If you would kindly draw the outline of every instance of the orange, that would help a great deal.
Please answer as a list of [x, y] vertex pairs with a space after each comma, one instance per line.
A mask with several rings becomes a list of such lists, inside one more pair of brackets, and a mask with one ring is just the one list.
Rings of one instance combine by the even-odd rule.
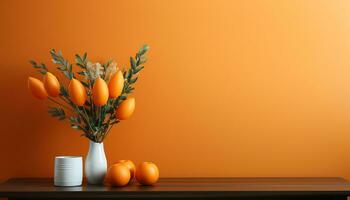
[[135, 98], [129, 98], [120, 103], [120, 104], [116, 110], [116, 115], [117, 119], [122, 120], [128, 119], [133, 113], [135, 108]]
[[109, 97], [111, 98], [115, 98], [119, 96], [122, 92], [124, 85], [124, 79], [123, 75], [121, 71], [119, 71], [112, 75], [112, 76], [110, 80], [108, 85], [109, 91]]
[[136, 168], [134, 163], [130, 160], [120, 160], [116, 163], [120, 163], [123, 164], [129, 169], [130, 173], [130, 183], [135, 176], [135, 173], [136, 169], [134, 168]]
[[70, 81], [70, 83], [68, 89], [70, 98], [72, 101], [74, 103], [79, 106], [83, 106], [85, 102], [87, 97], [85, 88], [80, 81], [74, 78]]
[[145, 185], [152, 185], [156, 183], [158, 181], [159, 177], [159, 172], [158, 168], [154, 163], [150, 162], [141, 162], [143, 163], [139, 164], [136, 170], [136, 179], [140, 184]]
[[52, 97], [57, 97], [59, 95], [60, 91], [60, 84], [58, 80], [52, 73], [48, 72], [47, 72], [44, 77], [43, 80], [45, 88], [48, 94]]
[[32, 95], [36, 97], [37, 98], [42, 100], [47, 98], [48, 96], [48, 95], [46, 91], [43, 83], [39, 80], [35, 78], [31, 77], [29, 77], [28, 80], [28, 89], [31, 91]]
[[128, 184], [130, 180], [130, 171], [127, 166], [121, 163], [118, 163], [111, 166], [108, 171], [107, 177], [107, 181], [113, 186], [124, 186]]
[[99, 78], [96, 79], [94, 85], [93, 84], [92, 95], [93, 101], [96, 106], [102, 106], [106, 104], [108, 100], [109, 94], [108, 87], [106, 83], [103, 79], [99, 77]]

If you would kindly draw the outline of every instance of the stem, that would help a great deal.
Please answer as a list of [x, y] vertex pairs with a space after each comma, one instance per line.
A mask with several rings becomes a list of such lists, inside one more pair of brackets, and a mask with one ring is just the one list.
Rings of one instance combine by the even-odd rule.
[[104, 107], [100, 106], [102, 107], [99, 107], [99, 112], [100, 110], [99, 115], [99, 120], [98, 127], [100, 130], [101, 125], [103, 121], [102, 116], [104, 111]]
[[50, 97], [48, 97], [49, 100], [63, 107], [68, 110], [69, 110], [74, 113], [74, 112], [75, 111], [70, 108], [66, 106], [55, 100]]
[[[96, 138], [95, 133], [94, 135], [95, 131], [92, 127], [90, 122], [89, 117], [84, 106], [83, 105], [83, 109], [84, 113], [81, 112], [79, 108], [76, 104], [72, 103], [70, 99], [64, 96], [60, 96], [61, 99], [71, 106], [74, 110], [73, 112], [78, 113], [79, 117], [80, 115], [81, 117], [88, 126], [90, 129], [92, 133], [92, 136], [87, 138], [92, 139], [91, 137], [94, 136], [92, 137]], [[95, 141], [97, 140], [92, 140]], [[91, 97], [90, 98], [91, 100]]]
[[[76, 109], [71, 111], [76, 112], [80, 115], [83, 116], [85, 115], [83, 115], [81, 114], [80, 111], [79, 107], [73, 103], [67, 98], [65, 97], [64, 99], [61, 95], [60, 98], [68, 104], [71, 105], [73, 109]], [[85, 118], [85, 120], [87, 120], [86, 117]], [[86, 108], [84, 107], [83, 107], [84, 109]], [[87, 117], [87, 114], [86, 115]]]
[[93, 121], [94, 121], [95, 117], [94, 116], [94, 111], [93, 113], [94, 109], [94, 105], [90, 94], [90, 108]]
[[71, 102], [71, 100], [66, 97], [64, 98], [61, 96], [60, 95], [61, 100], [62, 100], [67, 103], [67, 104], [71, 106], [71, 108], [75, 109], [75, 104]]
[[99, 126], [101, 118], [100, 115], [101, 117], [100, 113], [101, 115], [101, 108], [99, 105], [97, 108], [97, 126]]
[[115, 124], [119, 122], [118, 120], [117, 122], [113, 124], [110, 126], [109, 127], [105, 134], [103, 135], [102, 140], [103, 141], [110, 131], [114, 125]]
[[[83, 105], [83, 110], [85, 114], [86, 119], [85, 117], [85, 119], [86, 121], [93, 133], [95, 136], [94, 132], [95, 134], [95, 132], [90, 123], [90, 121], [88, 115], [84, 106]], [[77, 106], [78, 111], [80, 111], [78, 107]]]

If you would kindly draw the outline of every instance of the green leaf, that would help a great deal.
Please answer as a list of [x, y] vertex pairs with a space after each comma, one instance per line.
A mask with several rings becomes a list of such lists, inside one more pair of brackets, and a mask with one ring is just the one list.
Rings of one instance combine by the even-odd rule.
[[85, 54], [82, 56], [81, 56], [78, 54], [75, 55], [75, 57], [76, 65], [77, 65], [81, 68], [85, 70], [86, 70], [87, 64], [87, 53], [83, 53]]
[[45, 64], [44, 63], [40, 63], [40, 65], [38, 65], [35, 61], [31, 60], [28, 62], [33, 65], [31, 66], [36, 69], [37, 69], [37, 70], [40, 74], [44, 75], [46, 74], [48, 70]]
[[136, 67], [136, 62], [134, 58], [132, 57], [130, 57], [130, 64], [133, 69], [137, 68]]
[[132, 73], [136, 74], [141, 71], [144, 67], [145, 66], [142, 66], [140, 67], [133, 71], [135, 72]]
[[126, 100], [127, 98], [128, 97], [123, 95], [118, 97], [120, 98], [118, 99], [122, 100]]
[[132, 69], [129, 69], [127, 77], [127, 80], [130, 80], [133, 74], [133, 73]]
[[75, 64], [84, 69], [86, 67], [82, 64], [78, 63]]
[[79, 126], [80, 125], [75, 125], [71, 124], [71, 128], [78, 130], [82, 130], [84, 129]]
[[102, 65], [103, 71], [105, 72], [108, 66], [107, 67], [107, 63], [103, 64]]
[[28, 62], [34, 66], [38, 65], [37, 64], [34, 60], [31, 60]]
[[65, 86], [61, 85], [60, 90], [60, 95], [61, 95], [65, 97], [69, 97], [69, 94], [67, 88]]
[[130, 79], [129, 83], [132, 84], [134, 84], [138, 79], [138, 77], [135, 78], [131, 79]]
[[140, 65], [146, 63], [147, 59], [147, 57], [143, 56], [141, 56], [138, 61], [137, 64], [138, 65]]
[[129, 94], [130, 93], [136, 88], [131, 87], [127, 87], [129, 88], [126, 88], [125, 93]]
[[88, 75], [86, 71], [81, 71], [76, 73], [80, 74], [78, 75], [87, 76]]
[[80, 82], [86, 87], [89, 88], [89, 84], [83, 81]]
[[138, 54], [141, 55], [145, 54], [149, 49], [149, 46], [146, 44], [142, 46], [139, 51]]
[[83, 56], [83, 58], [84, 64], [87, 60], [87, 53], [85, 52]]
[[80, 64], [81, 63], [83, 63], [83, 61], [81, 57], [79, 56], [81, 55], [76, 54], [75, 57], [76, 62]]
[[70, 118], [69, 116], [69, 120], [72, 124], [76, 124], [79, 123], [78, 118], [76, 117], [71, 116]]
[[64, 75], [70, 79], [74, 78], [73, 70], [71, 69], [73, 68], [71, 64], [70, 64], [68, 60], [64, 59], [62, 55], [62, 53], [60, 50], [57, 54], [56, 52], [53, 48], [50, 52], [51, 56], [53, 60], [53, 63], [58, 65], [57, 69], [59, 69]]
[[48, 111], [49, 114], [53, 117], [57, 118], [59, 120], [64, 120], [66, 118], [65, 113], [65, 111], [61, 108], [54, 107], [50, 107]]

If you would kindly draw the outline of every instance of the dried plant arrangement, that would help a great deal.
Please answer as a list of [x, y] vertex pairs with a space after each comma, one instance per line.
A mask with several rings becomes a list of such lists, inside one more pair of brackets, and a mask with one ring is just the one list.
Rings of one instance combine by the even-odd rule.
[[128, 69], [119, 69], [116, 63], [110, 60], [102, 64], [89, 61], [87, 53], [82, 54], [84, 55], [75, 54], [75, 65], [78, 69], [73, 71], [73, 64], [63, 57], [62, 52], [52, 49], [50, 53], [53, 62], [64, 76], [69, 82], [68, 86], [63, 85], [44, 63], [38, 63], [34, 61], [30, 61], [31, 64], [43, 77], [42, 81], [33, 77], [28, 77], [28, 87], [34, 97], [43, 100], [49, 100], [54, 106], [49, 106], [48, 113], [59, 120], [68, 120], [70, 124], [71, 128], [83, 131], [82, 135], [94, 142], [101, 143], [106, 137], [113, 126], [121, 121], [129, 118], [132, 114], [135, 108], [135, 98], [129, 96], [134, 90], [134, 84], [137, 82], [140, 71], [144, 69], [143, 65], [147, 59], [146, 54], [149, 49], [149, 45], [143, 45], [134, 57], [130, 57], [130, 65]]

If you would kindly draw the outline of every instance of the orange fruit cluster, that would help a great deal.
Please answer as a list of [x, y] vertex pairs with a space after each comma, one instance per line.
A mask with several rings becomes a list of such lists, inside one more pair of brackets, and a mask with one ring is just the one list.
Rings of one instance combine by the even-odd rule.
[[150, 162], [143, 162], [139, 164], [136, 169], [134, 163], [130, 160], [120, 160], [115, 164], [111, 165], [108, 170], [105, 179], [105, 183], [106, 185], [117, 186], [125, 186], [133, 182], [134, 178], [142, 185], [153, 185], [158, 181], [159, 177], [159, 172], [158, 168], [154, 163]]
[[[119, 71], [112, 75], [108, 84], [100, 77], [96, 79], [93, 85], [92, 91], [92, 100], [95, 106], [104, 106], [107, 102], [109, 98], [116, 98], [121, 95], [123, 90], [124, 84], [124, 78], [122, 73], [123, 72]], [[31, 77], [28, 78], [28, 87], [34, 97], [43, 100], [49, 97], [55, 97], [59, 96], [60, 92], [60, 84], [57, 78], [51, 72], [47, 72], [43, 78], [43, 82], [38, 79]], [[69, 83], [68, 90], [69, 96], [71, 101], [78, 106], [83, 106], [87, 99], [87, 92], [85, 87], [78, 79], [72, 78]], [[135, 107], [135, 98], [129, 98], [121, 102], [116, 111], [116, 117], [120, 120], [124, 120], [128, 118], [133, 114]]]

